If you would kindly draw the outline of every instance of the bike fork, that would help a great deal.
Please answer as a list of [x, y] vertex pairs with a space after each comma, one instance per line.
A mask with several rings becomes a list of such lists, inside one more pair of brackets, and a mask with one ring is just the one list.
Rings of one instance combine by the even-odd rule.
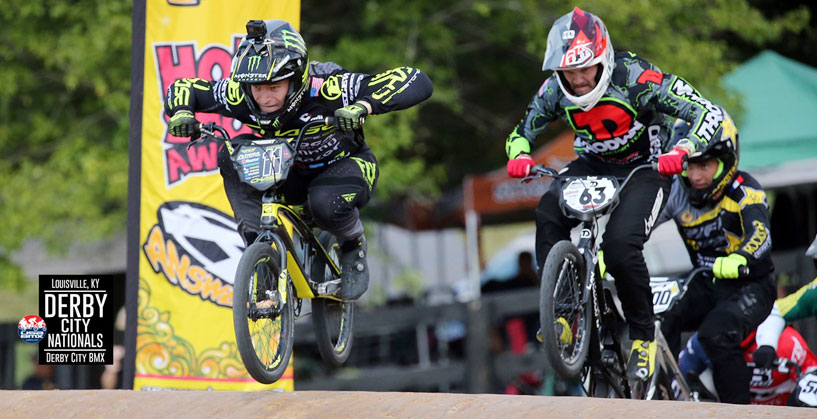
[[660, 329], [660, 321], [655, 321], [656, 333], [656, 344], [660, 353], [660, 362], [666, 372], [670, 374], [672, 388], [667, 390], [673, 392], [673, 396], [678, 400], [690, 400], [690, 395], [691, 391], [685, 378], [682, 374], [678, 365]]

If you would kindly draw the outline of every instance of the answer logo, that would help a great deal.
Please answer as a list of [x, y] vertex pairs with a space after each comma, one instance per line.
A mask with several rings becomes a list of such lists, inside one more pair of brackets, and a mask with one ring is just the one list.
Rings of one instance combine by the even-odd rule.
[[158, 221], [151, 229], [142, 247], [144, 253], [154, 272], [163, 274], [169, 282], [190, 294], [220, 306], [231, 307], [233, 296], [233, 281], [235, 270], [244, 248], [243, 240], [236, 230], [237, 226], [233, 218], [211, 207], [199, 203], [180, 201], [164, 202], [157, 211]]

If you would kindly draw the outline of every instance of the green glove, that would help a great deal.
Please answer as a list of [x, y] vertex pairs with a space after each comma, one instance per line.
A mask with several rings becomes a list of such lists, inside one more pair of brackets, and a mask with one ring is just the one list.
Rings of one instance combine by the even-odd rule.
[[[739, 277], [739, 267], [747, 265], [747, 259], [739, 254], [733, 253], [725, 257], [717, 257], [713, 265], [712, 270], [716, 278], [721, 278], [734, 279]], [[716, 281], [713, 278], [713, 283]]]
[[348, 106], [335, 110], [334, 116], [335, 120], [334, 122], [337, 127], [344, 131], [349, 131], [361, 128], [361, 121], [368, 113], [367, 108], [363, 105], [359, 103], [355, 103]]
[[198, 127], [199, 123], [195, 118], [192, 112], [186, 110], [182, 110], [175, 113], [171, 118], [168, 125], [170, 134], [177, 137], [193, 137], [198, 135], [199, 131]]

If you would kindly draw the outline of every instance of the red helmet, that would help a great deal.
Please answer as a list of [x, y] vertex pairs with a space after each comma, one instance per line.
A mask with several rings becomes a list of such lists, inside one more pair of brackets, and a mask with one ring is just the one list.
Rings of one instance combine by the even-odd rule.
[[[601, 19], [576, 7], [574, 10], [556, 20], [548, 36], [547, 46], [542, 69], [556, 71], [561, 90], [570, 101], [584, 110], [592, 108], [602, 96], [609, 85], [614, 65], [614, 50], [606, 27]], [[600, 64], [601, 68], [596, 75], [596, 86], [592, 91], [580, 96], [575, 96], [560, 70], [576, 69], [595, 66]]]

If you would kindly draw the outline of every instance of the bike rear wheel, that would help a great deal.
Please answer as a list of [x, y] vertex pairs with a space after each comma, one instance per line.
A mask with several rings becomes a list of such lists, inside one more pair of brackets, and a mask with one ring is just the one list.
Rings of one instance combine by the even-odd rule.
[[[324, 362], [333, 367], [339, 367], [345, 363], [351, 353], [353, 341], [354, 303], [350, 302], [342, 302], [326, 298], [314, 298], [312, 302], [312, 320], [318, 348]], [[335, 263], [339, 265], [339, 246], [335, 237], [326, 232], [322, 232], [319, 237], [321, 244]], [[313, 260], [312, 278], [319, 281], [328, 281], [334, 279], [330, 268], [316, 256]]]
[[540, 320], [544, 341], [543, 345], [547, 360], [554, 371], [565, 379], [576, 377], [580, 372], [588, 354], [590, 339], [589, 331], [592, 326], [592, 295], [587, 305], [583, 301], [584, 293], [588, 292], [582, 285], [586, 271], [584, 260], [575, 245], [569, 241], [564, 240], [557, 243], [551, 248], [542, 272], [540, 296]]
[[[273, 383], [282, 377], [288, 365], [292, 353], [294, 332], [293, 294], [291, 285], [281, 270], [278, 251], [272, 248], [271, 243], [254, 243], [245, 250], [239, 262], [235, 276], [233, 306], [234, 327], [238, 351], [248, 372], [256, 381], [266, 384]], [[278, 281], [288, 281], [283, 287], [279, 287]], [[285, 292], [279, 293], [280, 288]]]

